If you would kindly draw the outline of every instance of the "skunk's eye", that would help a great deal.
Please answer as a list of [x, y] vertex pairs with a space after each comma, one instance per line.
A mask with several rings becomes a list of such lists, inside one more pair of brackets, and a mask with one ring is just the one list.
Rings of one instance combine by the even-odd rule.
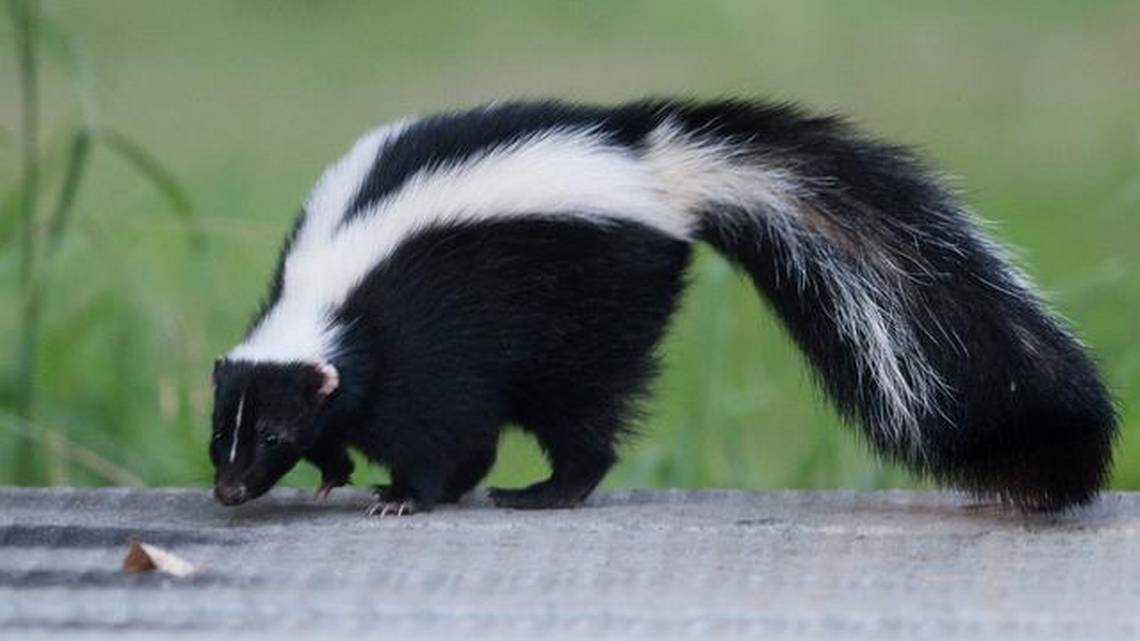
[[223, 437], [223, 433], [220, 431], [215, 431], [212, 435], [212, 439], [215, 441], [221, 441]]
[[279, 444], [279, 436], [275, 433], [270, 432], [263, 435], [261, 441], [267, 446], [273, 446]]

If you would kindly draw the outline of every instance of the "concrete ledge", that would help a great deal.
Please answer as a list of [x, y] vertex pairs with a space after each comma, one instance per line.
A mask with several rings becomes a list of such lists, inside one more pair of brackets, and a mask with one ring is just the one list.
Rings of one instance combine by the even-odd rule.
[[[913, 492], [852, 493], [848, 492], [623, 491], [601, 493], [586, 507], [574, 511], [514, 512], [493, 510], [482, 497], [423, 516], [365, 519], [366, 493], [342, 490], [328, 504], [313, 505], [305, 492], [282, 491], [238, 509], [215, 506], [204, 490], [60, 489], [0, 489], [0, 638], [180, 638], [275, 639], [326, 636], [402, 639], [738, 638], [743, 639], [1123, 639], [1140, 635], [1140, 494], [1109, 494], [1092, 507], [1058, 517], [1027, 517], [969, 505], [956, 495]], [[131, 537], [168, 548], [204, 568], [185, 579], [120, 573], [119, 565]]]

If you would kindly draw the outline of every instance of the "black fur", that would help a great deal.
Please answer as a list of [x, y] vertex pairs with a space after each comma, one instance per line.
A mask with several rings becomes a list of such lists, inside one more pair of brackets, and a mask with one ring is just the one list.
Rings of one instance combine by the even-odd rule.
[[339, 313], [354, 330], [353, 351], [342, 363], [347, 393], [366, 401], [337, 429], [346, 444], [359, 448], [366, 456], [389, 467], [394, 485], [388, 499], [414, 498], [420, 510], [443, 498], [454, 500], [475, 485], [490, 467], [501, 428], [511, 422], [534, 434], [551, 459], [553, 482], [534, 490], [553, 503], [572, 504], [590, 492], [615, 460], [614, 444], [653, 370], [653, 351], [677, 302], [690, 247], [643, 227], [619, 222], [603, 227], [560, 222], [553, 218], [428, 231], [408, 241], [364, 282]]
[[[731, 145], [745, 158], [791, 171], [811, 192], [801, 196], [811, 224], [796, 230], [796, 248], [764, 221], [763, 211], [741, 211], [738, 203], [710, 204], [699, 235], [745, 270], [784, 322], [844, 416], [860, 424], [874, 448], [921, 474], [1031, 509], [1057, 509], [1090, 500], [1107, 480], [1116, 430], [1112, 404], [1086, 352], [1017, 278], [937, 180], [908, 150], [869, 139], [835, 117], [815, 117], [792, 106], [730, 101], [700, 103], [654, 100], [609, 109], [554, 103], [515, 103], [426, 118], [388, 142], [344, 214], [344, 221], [360, 215], [417, 173], [471, 158], [553, 127], [588, 126], [635, 156], [646, 152], [647, 134], [667, 120], [697, 138]], [[615, 446], [654, 372], [654, 352], [682, 291], [690, 245], [634, 223], [587, 224], [554, 210], [516, 220], [431, 228], [407, 240], [360, 284], [335, 314], [344, 331], [335, 361], [341, 385], [327, 400], [312, 392], [321, 375], [308, 365], [223, 362], [218, 370], [214, 457], [222, 499], [224, 488], [246, 483], [244, 500], [263, 492], [302, 456], [321, 467], [326, 488], [346, 483], [352, 470], [345, 448], [353, 447], [390, 469], [393, 483], [380, 494], [385, 501], [414, 500], [420, 511], [457, 498], [477, 484], [493, 463], [500, 429], [513, 422], [536, 436], [553, 465], [550, 479], [521, 490], [494, 490], [497, 504], [516, 507], [572, 506], [589, 494], [616, 459]], [[837, 325], [836, 272], [854, 278], [885, 278], [923, 357], [942, 380], [934, 404], [916, 411], [916, 433], [892, 433], [881, 425], [890, 407], [858, 344]], [[278, 430], [290, 447], [252, 450], [232, 465], [224, 457], [240, 390], [251, 390], [255, 421], [242, 430]], [[280, 263], [269, 296], [274, 302], [282, 289]], [[806, 257], [803, 269], [793, 269], [793, 253]]]

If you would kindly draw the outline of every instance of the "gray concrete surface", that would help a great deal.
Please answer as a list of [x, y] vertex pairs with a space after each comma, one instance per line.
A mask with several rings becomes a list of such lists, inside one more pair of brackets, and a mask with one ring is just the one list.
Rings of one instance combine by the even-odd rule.
[[[482, 497], [426, 515], [376, 520], [362, 517], [366, 493], [341, 491], [327, 504], [314, 506], [302, 492], [282, 491], [238, 509], [213, 505], [204, 490], [0, 489], [0, 636], [6, 639], [67, 638], [161, 639], [165, 638], [620, 639], [1125, 639], [1140, 636], [1140, 495], [1109, 494], [1093, 507], [1056, 519], [971, 508], [962, 496], [928, 493], [634, 491], [602, 493], [580, 510], [532, 513], [493, 510]], [[167, 548], [204, 568], [185, 579], [120, 573], [119, 565], [131, 537]]]

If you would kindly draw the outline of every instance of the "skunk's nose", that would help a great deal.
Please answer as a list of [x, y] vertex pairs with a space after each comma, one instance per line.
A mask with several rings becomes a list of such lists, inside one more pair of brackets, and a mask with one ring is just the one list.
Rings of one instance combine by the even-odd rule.
[[216, 499], [225, 506], [232, 506], [240, 504], [246, 501], [248, 495], [246, 486], [242, 484], [234, 485], [216, 485], [214, 492]]

